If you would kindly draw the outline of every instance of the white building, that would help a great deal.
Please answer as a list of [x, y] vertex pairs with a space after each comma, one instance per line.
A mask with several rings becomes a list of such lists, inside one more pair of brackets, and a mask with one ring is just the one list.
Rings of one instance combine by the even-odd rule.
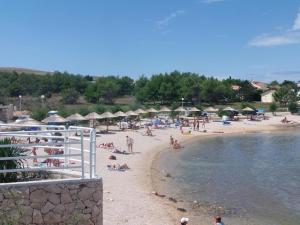
[[276, 91], [274, 90], [269, 90], [261, 94], [261, 102], [266, 103], [271, 103], [275, 101], [273, 95]]

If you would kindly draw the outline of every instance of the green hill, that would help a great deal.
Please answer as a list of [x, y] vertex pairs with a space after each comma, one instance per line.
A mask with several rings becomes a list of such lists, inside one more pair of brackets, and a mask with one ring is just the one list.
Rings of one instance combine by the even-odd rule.
[[38, 70], [25, 68], [13, 67], [0, 67], [0, 72], [9, 72], [26, 73], [35, 74], [42, 75], [50, 73], [53, 73], [51, 72], [44, 71]]

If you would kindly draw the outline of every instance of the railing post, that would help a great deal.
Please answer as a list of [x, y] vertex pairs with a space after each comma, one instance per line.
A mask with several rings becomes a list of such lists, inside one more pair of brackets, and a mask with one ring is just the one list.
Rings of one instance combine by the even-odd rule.
[[96, 176], [96, 131], [94, 128], [93, 133], [93, 157], [94, 155], [93, 160], [93, 178], [97, 177]]
[[93, 169], [92, 171], [93, 161], [93, 150], [92, 145], [93, 141], [92, 137], [93, 137], [92, 133], [93, 135], [93, 130], [91, 130], [90, 133], [90, 141], [89, 146], [90, 144], [89, 149], [89, 167], [90, 179], [92, 179], [93, 174], [92, 176]]
[[81, 160], [82, 174], [82, 179], [86, 178], [85, 177], [84, 164], [84, 149], [83, 130], [80, 131], [81, 135], [81, 141], [80, 146], [81, 144]]

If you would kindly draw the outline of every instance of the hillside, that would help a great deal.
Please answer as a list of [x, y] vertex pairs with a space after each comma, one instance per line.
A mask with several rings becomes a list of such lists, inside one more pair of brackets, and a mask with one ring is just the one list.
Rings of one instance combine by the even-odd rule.
[[18, 73], [29, 73], [33, 74], [44, 75], [48, 73], [53, 73], [51, 72], [44, 71], [38, 70], [25, 68], [13, 67], [0, 67], [0, 72], [12, 72], [14, 71]]

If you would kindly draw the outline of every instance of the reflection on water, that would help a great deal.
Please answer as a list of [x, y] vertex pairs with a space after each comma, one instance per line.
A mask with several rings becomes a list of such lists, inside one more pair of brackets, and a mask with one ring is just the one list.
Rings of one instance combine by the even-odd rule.
[[[197, 141], [188, 145], [184, 150], [176, 153], [170, 151], [163, 154], [158, 163], [162, 170], [168, 172], [172, 175], [172, 179], [167, 179], [164, 188], [168, 190], [169, 194], [179, 199], [182, 199], [197, 211], [199, 204], [202, 211], [206, 213], [216, 214], [216, 213], [225, 215], [230, 222], [236, 222], [235, 218], [240, 217], [239, 222], [248, 221], [260, 221], [260, 224], [266, 224], [270, 223], [277, 224], [300, 224], [300, 130], [295, 130], [292, 132], [286, 132], [271, 134], [256, 134], [234, 137], [216, 137]], [[196, 200], [200, 203], [192, 204]]]

